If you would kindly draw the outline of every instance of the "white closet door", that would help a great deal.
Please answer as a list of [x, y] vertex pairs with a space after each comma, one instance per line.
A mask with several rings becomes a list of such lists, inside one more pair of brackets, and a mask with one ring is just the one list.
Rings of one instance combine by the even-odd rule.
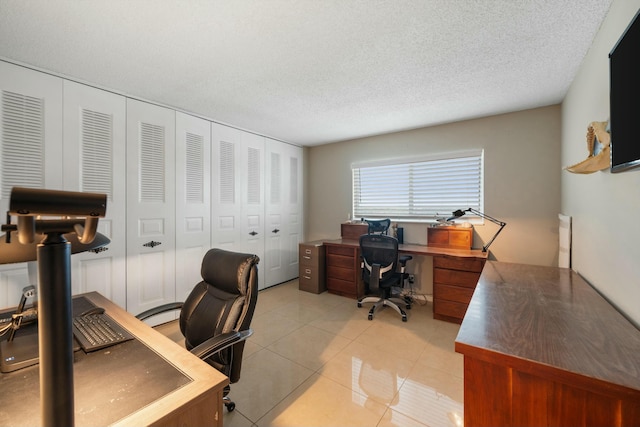
[[[127, 294], [127, 311], [136, 314], [162, 304], [175, 301], [175, 120], [175, 111], [128, 98], [127, 103]], [[172, 314], [165, 316], [155, 316], [152, 322], [157, 324], [174, 318]]]
[[301, 192], [301, 150], [288, 144], [273, 140], [267, 139], [266, 145], [267, 149], [266, 158], [267, 165], [266, 212], [266, 249], [267, 257], [265, 265], [266, 275], [266, 286], [272, 286], [292, 279], [298, 276], [298, 244], [301, 240], [302, 225], [301, 212], [302, 207]]
[[204, 254], [211, 248], [211, 127], [210, 122], [178, 111], [176, 117], [176, 300], [184, 301], [195, 285], [201, 281], [201, 265]]
[[75, 254], [71, 257], [72, 269], [72, 288], [74, 294], [92, 291], [97, 291], [122, 307], [126, 307], [126, 225], [123, 219], [126, 215], [125, 145], [126, 121], [126, 99], [122, 96], [65, 80], [64, 85], [64, 134], [65, 170], [63, 176], [65, 190], [101, 193], [107, 195], [107, 216], [99, 220], [98, 231], [111, 240], [109, 245], [97, 251]]
[[[0, 211], [4, 224], [9, 206], [11, 189], [15, 186], [34, 188], [62, 189], [62, 79], [5, 62], [0, 60]], [[36, 278], [29, 279], [26, 262], [9, 265], [0, 265], [0, 307], [16, 306], [22, 294], [22, 288], [30, 284], [36, 285]], [[16, 241], [10, 244], [20, 244]]]
[[213, 142], [212, 157], [212, 246], [232, 251], [257, 254], [261, 259], [258, 271], [258, 286], [263, 287], [265, 275], [262, 266], [264, 262], [265, 229], [264, 216], [264, 138], [250, 133], [214, 123], [212, 127]]
[[241, 186], [239, 180], [242, 166], [241, 161], [242, 131], [212, 122], [212, 223], [211, 227], [212, 235], [212, 246], [231, 251], [242, 251], [243, 230], [242, 225], [242, 201]]
[[263, 269], [265, 254], [265, 213], [264, 190], [265, 186], [264, 171], [264, 158], [265, 148], [264, 137], [243, 131], [242, 139], [240, 179], [242, 190], [242, 234], [244, 243], [242, 247], [244, 252], [255, 254], [261, 259], [258, 268], [258, 284], [260, 289], [265, 288], [265, 273]]

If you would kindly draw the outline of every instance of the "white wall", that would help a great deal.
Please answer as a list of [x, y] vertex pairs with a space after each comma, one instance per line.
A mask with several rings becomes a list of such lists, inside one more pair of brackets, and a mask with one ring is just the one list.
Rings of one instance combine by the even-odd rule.
[[[490, 248], [491, 258], [501, 261], [545, 265], [557, 265], [558, 247], [558, 213], [560, 209], [560, 105], [547, 107], [455, 123], [312, 147], [308, 149], [307, 178], [307, 224], [306, 234], [307, 240], [339, 238], [341, 222], [346, 221], [351, 208], [351, 163], [358, 161], [411, 156], [456, 151], [473, 148], [485, 148], [485, 213], [508, 223]], [[432, 294], [431, 261], [430, 256], [413, 260], [409, 270], [417, 275], [421, 283], [421, 292]], [[400, 224], [405, 227], [405, 243], [426, 244], [426, 224]], [[487, 222], [475, 227], [474, 247], [479, 248], [498, 230], [495, 224]]]
[[[604, 171], [588, 175], [574, 175], [566, 171], [562, 172], [562, 212], [573, 217], [573, 235], [572, 268], [578, 272], [638, 326], [640, 322], [640, 228], [638, 221], [640, 210], [640, 168], [616, 174]], [[606, 121], [609, 117], [609, 69], [608, 54], [640, 7], [640, 0], [614, 0], [587, 56], [562, 105], [562, 166], [575, 163], [585, 158], [587, 154], [585, 136], [588, 124], [593, 121]]]

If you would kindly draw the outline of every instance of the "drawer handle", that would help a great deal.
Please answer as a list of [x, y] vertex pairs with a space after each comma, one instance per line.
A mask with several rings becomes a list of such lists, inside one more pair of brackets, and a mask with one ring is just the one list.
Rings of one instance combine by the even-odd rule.
[[310, 274], [311, 274], [311, 270], [309, 269], [305, 269], [305, 273]]
[[305, 249], [305, 253], [307, 254], [311, 254], [311, 249]]
[[304, 259], [310, 260], [312, 258], [308, 256], [303, 256]]
[[308, 276], [303, 276], [304, 279], [310, 280], [312, 278]]

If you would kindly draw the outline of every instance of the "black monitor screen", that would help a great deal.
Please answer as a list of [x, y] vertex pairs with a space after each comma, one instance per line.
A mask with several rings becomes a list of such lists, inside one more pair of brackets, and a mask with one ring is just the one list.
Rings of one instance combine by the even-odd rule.
[[640, 120], [640, 10], [629, 25], [609, 55], [610, 65], [610, 119], [611, 141], [611, 172], [618, 172], [640, 165], [640, 130], [638, 126]]

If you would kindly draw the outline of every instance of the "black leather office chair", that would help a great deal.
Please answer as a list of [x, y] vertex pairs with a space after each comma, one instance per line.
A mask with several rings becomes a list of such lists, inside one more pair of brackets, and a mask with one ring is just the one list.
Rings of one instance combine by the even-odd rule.
[[[407, 322], [407, 316], [401, 305], [410, 310], [411, 306], [407, 301], [391, 296], [391, 287], [396, 286], [403, 286], [404, 272], [407, 261], [412, 258], [410, 256], [399, 259], [398, 254], [398, 242], [395, 238], [384, 235], [367, 234], [360, 237], [360, 248], [362, 260], [362, 277], [365, 284], [365, 294], [377, 293], [377, 296], [366, 296], [358, 300], [358, 307], [362, 307], [362, 304], [370, 302], [374, 303], [369, 312], [368, 319], [372, 321], [375, 311], [380, 307], [387, 306], [392, 308], [400, 314], [403, 322]], [[400, 271], [398, 271], [398, 264], [400, 264]]]
[[[231, 252], [219, 249], [211, 249], [204, 256], [201, 269], [202, 281], [196, 285], [184, 303], [171, 303], [144, 312], [135, 317], [142, 320], [157, 314], [173, 310], [180, 309], [179, 325], [185, 340], [185, 347], [193, 353], [227, 376], [232, 384], [239, 381], [245, 340], [252, 334], [250, 325], [257, 301], [258, 289], [258, 275], [257, 266], [260, 258], [256, 255]], [[228, 398], [229, 386], [224, 389], [224, 402], [228, 411], [235, 410], [235, 403]]]

